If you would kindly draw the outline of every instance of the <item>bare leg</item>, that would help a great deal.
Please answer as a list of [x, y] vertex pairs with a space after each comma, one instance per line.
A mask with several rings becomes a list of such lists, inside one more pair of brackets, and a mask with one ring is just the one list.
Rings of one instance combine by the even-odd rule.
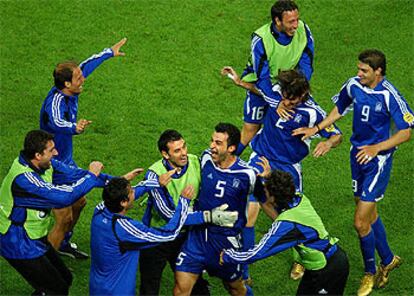
[[198, 274], [192, 274], [194, 273], [176, 271], [175, 274], [175, 284], [174, 288], [173, 293], [174, 296], [188, 296], [190, 295], [194, 285], [196, 282], [199, 276]]

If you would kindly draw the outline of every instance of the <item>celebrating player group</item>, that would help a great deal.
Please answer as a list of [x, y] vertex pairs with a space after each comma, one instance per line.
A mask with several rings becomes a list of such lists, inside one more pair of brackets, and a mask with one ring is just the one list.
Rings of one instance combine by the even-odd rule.
[[[360, 243], [364, 269], [357, 295], [364, 296], [387, 285], [392, 271], [402, 264], [403, 260], [393, 252], [388, 242], [385, 228], [377, 209], [377, 203], [383, 198], [390, 178], [393, 156], [398, 146], [410, 139], [414, 116], [405, 99], [386, 77], [387, 64], [385, 54], [377, 49], [368, 49], [356, 54], [357, 75], [348, 79], [332, 98], [333, 107], [328, 115], [311, 94], [311, 78], [313, 73], [314, 43], [311, 30], [299, 17], [299, 8], [293, 0], [278, 0], [271, 8], [269, 22], [253, 32], [251, 39], [251, 55], [241, 76], [230, 66], [223, 67], [221, 74], [246, 91], [242, 130], [224, 119], [211, 130], [209, 147], [199, 156], [189, 153], [185, 137], [176, 129], [167, 129], [159, 137], [157, 145], [161, 157], [146, 170], [144, 180], [133, 186], [129, 183], [145, 170], [137, 167], [120, 177], [103, 173], [103, 163], [92, 161], [87, 169], [79, 168], [73, 158], [73, 137], [84, 133], [92, 121], [78, 118], [78, 100], [87, 77], [106, 60], [126, 55], [121, 49], [128, 42], [126, 38], [79, 64], [71, 61], [59, 63], [53, 71], [54, 85], [46, 96], [40, 112], [39, 129], [27, 132], [21, 152], [13, 162], [0, 188], [0, 254], [34, 289], [33, 295], [68, 295], [74, 277], [60, 256], [66, 256], [80, 260], [89, 258], [71, 239], [77, 221], [86, 203], [88, 193], [95, 187], [103, 187], [102, 202], [97, 205], [91, 220], [89, 294], [94, 295], [135, 295], [138, 267], [140, 271], [139, 295], [159, 295], [163, 271], [167, 262], [174, 274], [173, 295], [214, 295], [205, 274], [220, 278], [229, 295], [254, 295], [253, 283], [255, 274], [249, 271], [249, 265], [288, 249], [292, 252], [291, 280], [300, 280], [296, 295], [343, 295], [349, 273], [349, 261], [338, 237], [324, 226], [323, 220], [312, 205], [313, 196], [307, 196], [303, 183], [302, 161], [311, 153], [315, 158], [325, 156], [342, 142], [342, 132], [336, 122], [349, 112], [353, 113], [350, 157], [352, 186], [355, 202], [354, 224]], [[255, 237], [255, 222], [262, 211], [272, 221], [266, 234], [256, 244]], [[127, 214], [139, 198], [146, 211], [141, 221]], [[252, 152], [247, 162], [239, 157], [249, 144]], [[309, 142], [316, 138], [324, 138], [311, 151]], [[381, 260], [377, 266], [376, 252]]]

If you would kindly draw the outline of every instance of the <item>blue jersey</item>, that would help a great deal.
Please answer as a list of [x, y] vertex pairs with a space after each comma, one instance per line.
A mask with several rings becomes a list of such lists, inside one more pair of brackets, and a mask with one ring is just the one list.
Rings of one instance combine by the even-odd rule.
[[[353, 104], [353, 133], [350, 140], [353, 146], [357, 147], [365, 145], [372, 145], [386, 140], [390, 138], [393, 132], [392, 120], [398, 130], [413, 128], [414, 124], [414, 117], [412, 112], [406, 101], [396, 88], [385, 78], [373, 89], [362, 85], [358, 76], [348, 80], [343, 86], [339, 93], [332, 99], [336, 105], [340, 114], [344, 115], [349, 107]], [[394, 148], [390, 150], [380, 152], [380, 154], [386, 154], [396, 149]]]
[[[96, 208], [91, 223], [91, 258], [90, 281], [89, 291], [90, 295], [136, 295], [135, 289], [136, 285], [136, 275], [140, 249], [151, 247], [159, 243], [174, 240], [180, 232], [187, 215], [189, 204], [189, 199], [180, 198], [180, 200], [174, 215], [170, 220], [168, 224], [161, 228], [157, 229], [148, 227], [143, 224], [128, 217], [110, 212], [104, 205], [102, 201]], [[134, 189], [137, 192], [141, 186]]]
[[[55, 158], [67, 164], [73, 164], [73, 156], [72, 137], [77, 134], [76, 131], [76, 126], [78, 110], [78, 99], [79, 95], [69, 96], [65, 94], [54, 86], [52, 87], [43, 103], [40, 113], [40, 127], [41, 129], [51, 133], [55, 136], [54, 140], [56, 148], [59, 153]], [[89, 76], [101, 63], [113, 56], [112, 50], [108, 48], [103, 50], [101, 53], [93, 55], [79, 65], [85, 78]]]
[[[274, 94], [272, 90], [272, 86], [270, 70], [262, 38], [255, 34], [252, 35], [251, 50], [251, 62], [252, 66], [247, 66], [242, 75], [241, 78], [250, 73], [255, 73], [258, 79], [254, 86], [265, 96], [274, 98]], [[305, 76], [307, 80], [310, 80], [313, 72], [314, 41], [309, 28], [305, 23], [305, 27], [307, 38], [307, 44], [298, 63], [297, 67]], [[271, 24], [272, 34], [278, 43], [285, 46], [291, 43], [293, 36], [290, 36], [283, 32], [278, 31], [274, 23]]]
[[256, 178], [255, 172], [241, 159], [237, 158], [235, 162], [231, 167], [224, 169], [217, 167], [214, 163], [212, 159], [210, 150], [206, 150], [201, 157], [201, 167], [202, 171], [201, 182], [201, 186], [198, 199], [195, 205], [196, 209], [202, 211], [207, 210], [211, 210], [224, 204], [228, 204], [228, 211], [237, 211], [239, 216], [233, 228], [223, 227], [211, 224], [205, 226], [212, 233], [218, 233], [224, 235], [229, 235], [234, 236], [240, 233], [242, 229], [245, 225], [247, 220], [246, 213], [246, 208], [248, 200], [248, 196], [253, 190], [255, 184]]
[[[292, 136], [293, 130], [302, 127], [313, 127], [324, 119], [326, 114], [322, 108], [311, 98], [307, 101], [298, 105], [294, 110], [295, 112], [292, 119], [286, 120], [280, 117], [276, 111], [277, 106], [282, 98], [281, 90], [279, 85], [275, 85], [274, 88], [275, 99], [265, 98], [270, 108], [264, 116], [263, 127], [253, 139], [251, 145], [253, 151], [262, 156], [264, 156], [270, 160], [288, 164], [294, 164], [300, 162], [309, 154], [310, 144], [310, 139], [302, 141], [300, 136]], [[321, 136], [327, 138], [340, 132], [334, 125], [319, 132], [316, 136]]]
[[[45, 254], [49, 246], [44, 243], [42, 239], [34, 240], [29, 238], [22, 224], [26, 221], [27, 209], [34, 209], [49, 213], [52, 208], [60, 208], [67, 207], [86, 194], [95, 187], [102, 187], [110, 177], [106, 175], [102, 174], [98, 177], [88, 171], [66, 165], [56, 160], [52, 159], [51, 163], [53, 168], [53, 183], [47, 183], [40, 177], [45, 172], [32, 166], [21, 154], [18, 160], [21, 164], [32, 168], [34, 172], [28, 172], [18, 175], [14, 180], [12, 184], [13, 209], [9, 219], [13, 222], [6, 234], [0, 236], [1, 255], [6, 258], [15, 259], [30, 259], [37, 258]], [[64, 185], [59, 185], [55, 183], [66, 184]], [[59, 182], [54, 181], [59, 178]]]

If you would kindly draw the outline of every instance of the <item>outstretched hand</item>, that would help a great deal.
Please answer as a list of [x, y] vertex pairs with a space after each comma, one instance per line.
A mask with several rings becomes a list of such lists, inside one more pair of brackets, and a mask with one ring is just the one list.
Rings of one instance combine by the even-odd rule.
[[125, 53], [120, 51], [121, 47], [127, 42], [127, 38], [124, 38], [122, 39], [111, 47], [111, 49], [113, 52], [114, 57], [121, 56], [125, 56]]
[[229, 66], [225, 66], [221, 71], [221, 75], [226, 75], [237, 85], [239, 85], [241, 80], [237, 73], [233, 68]]
[[130, 181], [134, 179], [136, 177], [143, 172], [144, 172], [144, 169], [142, 168], [137, 168], [127, 173], [123, 176], [126, 180]]
[[292, 132], [292, 136], [294, 136], [303, 135], [301, 139], [303, 141], [311, 137], [317, 133], [318, 129], [317, 127], [307, 128], [303, 127], [301, 128], [296, 129]]
[[259, 159], [261, 160], [261, 162], [257, 162], [258, 166], [259, 165], [263, 168], [263, 172], [257, 175], [257, 176], [265, 178], [269, 176], [271, 173], [271, 167], [269, 161], [263, 156], [262, 155]]

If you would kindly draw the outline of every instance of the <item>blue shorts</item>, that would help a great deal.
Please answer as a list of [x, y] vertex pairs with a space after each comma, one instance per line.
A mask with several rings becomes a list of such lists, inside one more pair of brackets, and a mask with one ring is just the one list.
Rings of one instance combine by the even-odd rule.
[[364, 201], [371, 202], [375, 202], [381, 200], [383, 197], [390, 178], [390, 174], [392, 166], [392, 152], [384, 155], [378, 155], [366, 164], [360, 165], [362, 164], [357, 163], [356, 155], [359, 150], [355, 148], [351, 148], [350, 157], [352, 180], [352, 184], [354, 195]]
[[187, 272], [195, 274], [201, 274], [205, 269], [210, 276], [214, 276], [219, 278], [226, 282], [232, 282], [241, 278], [242, 273], [240, 264], [229, 264], [221, 265], [219, 264], [220, 254], [223, 249], [228, 249], [233, 248], [236, 250], [241, 250], [241, 241], [240, 237], [229, 237], [224, 235], [208, 232], [208, 229], [192, 229], [189, 233], [188, 237], [182, 248], [177, 258], [176, 265], [176, 271]]
[[[300, 162], [293, 164], [288, 164], [269, 160], [269, 163], [272, 170], [278, 170], [289, 173], [292, 175], [295, 184], [295, 188], [297, 192], [303, 192], [302, 171], [302, 166]], [[263, 168], [257, 163], [261, 161], [258, 154], [252, 151], [248, 164], [254, 169], [257, 174], [263, 172]], [[249, 201], [256, 202], [259, 200], [265, 200], [265, 196], [255, 198], [252, 193], [249, 197]]]
[[244, 105], [244, 109], [243, 118], [244, 122], [256, 124], [261, 124], [263, 120], [264, 115], [267, 109], [267, 104], [264, 99], [257, 95], [249, 91], [246, 92], [246, 97]]

